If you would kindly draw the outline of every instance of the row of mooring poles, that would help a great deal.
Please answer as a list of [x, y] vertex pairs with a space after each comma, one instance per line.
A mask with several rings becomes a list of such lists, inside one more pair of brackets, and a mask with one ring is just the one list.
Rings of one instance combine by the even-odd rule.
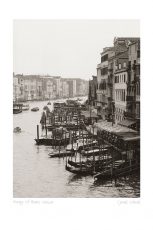
[[[94, 147], [93, 148], [93, 171], [95, 174], [95, 160]], [[93, 141], [94, 143], [94, 126], [93, 128], [92, 141], [92, 146], [94, 146]]]

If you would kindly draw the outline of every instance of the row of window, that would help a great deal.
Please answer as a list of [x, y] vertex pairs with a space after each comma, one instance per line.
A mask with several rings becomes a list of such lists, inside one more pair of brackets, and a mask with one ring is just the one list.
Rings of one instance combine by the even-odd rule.
[[119, 68], [119, 70], [123, 68], [126, 68], [127, 67], [127, 63], [125, 61], [124, 63], [120, 63], [117, 65], [116, 66], [116, 70], [118, 70]]
[[118, 74], [120, 75], [116, 75], [115, 78], [115, 83], [126, 83], [127, 82], [127, 78], [126, 74]]
[[108, 67], [104, 67], [106, 68], [102, 68], [101, 71], [101, 75], [105, 75], [108, 74]]
[[101, 63], [108, 60], [108, 54], [107, 54], [103, 56], [101, 58]]
[[103, 81], [99, 84], [99, 89], [102, 90], [106, 90], [106, 81], [105, 80]]
[[97, 100], [100, 102], [105, 102], [106, 104], [106, 97], [104, 95], [100, 94], [98, 95], [97, 96]]
[[136, 95], [140, 95], [140, 83], [139, 83], [134, 86], [129, 86], [127, 90], [127, 94], [130, 96], [134, 96], [135, 94], [135, 89], [136, 91]]
[[124, 110], [119, 108], [115, 108], [115, 112], [118, 113], [123, 114], [123, 116], [125, 111]]
[[115, 90], [115, 97], [116, 101], [126, 101], [126, 94], [125, 89], [117, 89], [119, 90]]
[[115, 119], [119, 122], [121, 122], [124, 118], [124, 116], [122, 115], [115, 115]]

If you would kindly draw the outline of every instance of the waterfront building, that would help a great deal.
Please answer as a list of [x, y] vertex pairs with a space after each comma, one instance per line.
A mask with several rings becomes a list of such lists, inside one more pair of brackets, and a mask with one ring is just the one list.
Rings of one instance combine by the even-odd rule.
[[14, 102], [19, 101], [21, 92], [20, 89], [20, 85], [18, 77], [15, 76], [13, 72], [13, 100]]
[[36, 85], [36, 99], [38, 100], [42, 100], [43, 98], [43, 89], [42, 91], [43, 87], [43, 79], [41, 78], [37, 78]]
[[62, 97], [64, 98], [68, 98], [69, 96], [69, 86], [68, 82], [63, 79], [62, 78], [61, 84], [62, 82]]
[[62, 78], [59, 76], [53, 76], [45, 75], [47, 76], [35, 75], [30, 75], [16, 74], [18, 75], [13, 74], [13, 99], [18, 98], [19, 101], [36, 100], [46, 100], [50, 99], [71, 97], [80, 96], [84, 96], [88, 94], [88, 81], [78, 78]]
[[56, 90], [56, 98], [60, 98], [61, 90], [61, 77], [59, 76], [58, 76], [54, 77], [54, 78]]
[[42, 90], [42, 94], [43, 98], [48, 100], [49, 99], [53, 99], [53, 77], [51, 76], [47, 76], [49, 75], [42, 77], [39, 79], [42, 80], [42, 86], [43, 84]]
[[133, 128], [139, 131], [140, 129], [140, 39], [138, 39], [138, 40], [129, 44], [128, 53], [129, 59], [128, 72], [127, 91], [127, 110], [125, 114], [125, 119], [130, 121], [131, 124], [133, 124]]
[[127, 103], [126, 99], [127, 95], [127, 84], [128, 72], [127, 68], [128, 64], [128, 51], [126, 51], [116, 55], [115, 60], [116, 64], [115, 69], [116, 67], [114, 74], [115, 82], [114, 86], [115, 90], [115, 122], [118, 123], [124, 120], [124, 114], [126, 111], [127, 107]]
[[114, 47], [107, 47], [105, 48], [104, 48], [102, 53], [101, 54], [101, 63], [97, 65], [97, 81], [98, 85], [97, 90], [97, 115], [104, 120], [105, 120], [109, 119], [111, 106], [112, 96], [112, 91], [110, 88], [109, 80], [112, 77], [108, 78], [109, 74], [108, 69], [108, 61], [111, 56], [112, 58], [112, 56], [114, 52]]
[[128, 88], [129, 70], [129, 48], [131, 44], [136, 42], [140, 38], [124, 37], [115, 37], [114, 40], [115, 63], [115, 69], [114, 76], [115, 82], [114, 86], [115, 90], [115, 123], [119, 123], [121, 125], [130, 126], [131, 128], [131, 122], [128, 122], [126, 118], [127, 111], [129, 106]]

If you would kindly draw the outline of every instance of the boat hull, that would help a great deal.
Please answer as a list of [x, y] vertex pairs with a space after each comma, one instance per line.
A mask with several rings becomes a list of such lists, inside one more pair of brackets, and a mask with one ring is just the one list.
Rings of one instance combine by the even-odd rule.
[[69, 144], [70, 139], [68, 138], [69, 139], [64, 139], [60, 140], [56, 139], [57, 140], [50, 138], [43, 138], [41, 139], [35, 139], [37, 145], [41, 145], [54, 146], [63, 146]]

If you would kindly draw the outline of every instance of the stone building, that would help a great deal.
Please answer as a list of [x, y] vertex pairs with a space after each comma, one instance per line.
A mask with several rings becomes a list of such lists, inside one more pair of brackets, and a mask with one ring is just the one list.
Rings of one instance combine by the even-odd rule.
[[13, 74], [13, 101], [16, 102], [20, 100], [20, 95], [21, 93], [20, 89], [20, 85], [19, 78], [18, 77], [14, 75], [14, 72]]
[[114, 51], [114, 47], [108, 47], [104, 48], [102, 53], [101, 54], [101, 63], [97, 65], [97, 81], [98, 85], [97, 90], [97, 114], [104, 120], [105, 120], [109, 119], [111, 108], [112, 95], [112, 91], [110, 86], [110, 82], [111, 78], [109, 74], [108, 67], [108, 62], [109, 58], [113, 55]]
[[140, 39], [138, 39], [138, 40], [129, 44], [128, 53], [129, 61], [128, 68], [128, 72], [127, 91], [127, 110], [125, 114], [125, 119], [129, 120], [131, 123], [132, 124], [133, 122], [133, 128], [139, 131], [140, 127]]
[[114, 81], [115, 95], [115, 122], [118, 123], [124, 120], [124, 114], [126, 111], [127, 107], [127, 103], [126, 99], [127, 95], [127, 87], [128, 69], [127, 70], [128, 62], [128, 51], [125, 51], [115, 56], [115, 62], [116, 62], [114, 75], [115, 83]]

